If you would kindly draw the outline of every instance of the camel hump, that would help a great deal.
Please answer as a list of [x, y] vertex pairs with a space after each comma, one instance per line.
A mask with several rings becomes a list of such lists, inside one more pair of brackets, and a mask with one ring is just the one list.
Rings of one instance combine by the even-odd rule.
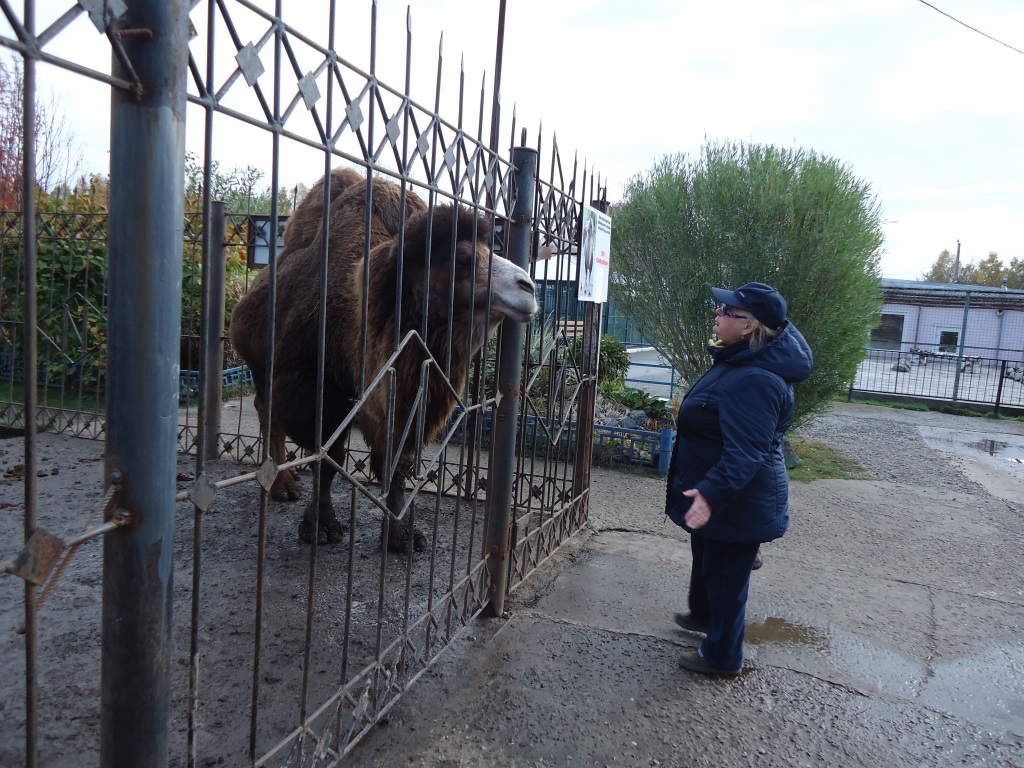
[[[380, 176], [375, 176], [372, 183], [372, 219], [374, 228], [390, 236], [395, 236], [402, 228], [404, 219], [426, 210], [427, 206], [410, 188], [406, 189], [403, 212], [402, 186]], [[359, 183], [351, 185], [346, 189], [344, 195], [331, 205], [332, 228], [340, 211], [349, 209], [365, 212], [367, 188], [365, 179], [361, 179]], [[362, 220], [355, 221], [351, 220], [352, 212], [347, 212], [346, 217], [346, 226], [353, 224], [363, 227]]]
[[[319, 231], [322, 220], [325, 177], [321, 177], [299, 203], [295, 210], [288, 218], [283, 237], [285, 249], [291, 251], [303, 248], [313, 243]], [[366, 183], [364, 178], [356, 169], [341, 167], [331, 170], [330, 189], [330, 205], [351, 187]]]
[[444, 204], [435, 207], [432, 212], [428, 210], [418, 211], [409, 217], [405, 230], [405, 261], [426, 262], [428, 235], [433, 254], [449, 254], [458, 242], [475, 240], [479, 243], [486, 243], [490, 236], [492, 227], [489, 218], [476, 214], [470, 209], [460, 205]]

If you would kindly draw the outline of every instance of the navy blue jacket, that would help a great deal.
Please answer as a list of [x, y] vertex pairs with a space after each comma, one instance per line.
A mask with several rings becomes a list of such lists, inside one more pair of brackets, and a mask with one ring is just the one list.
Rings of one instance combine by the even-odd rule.
[[715, 364], [688, 391], [679, 409], [675, 445], [668, 479], [666, 511], [673, 521], [690, 531], [683, 519], [692, 502], [682, 491], [697, 488], [712, 508], [710, 520], [696, 532], [709, 539], [730, 542], [766, 542], [783, 536], [788, 526], [788, 478], [781, 448], [784, 433], [792, 421], [794, 406], [793, 384], [808, 378], [813, 367], [813, 354], [804, 338], [792, 323], [788, 323], [780, 334], [754, 352], [745, 340], [721, 349], [711, 349]]

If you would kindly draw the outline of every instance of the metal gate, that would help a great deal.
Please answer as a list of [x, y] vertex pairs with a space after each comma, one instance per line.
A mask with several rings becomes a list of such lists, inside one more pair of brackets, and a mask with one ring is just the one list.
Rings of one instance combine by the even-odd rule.
[[[24, 60], [24, 189], [34, 190], [36, 66], [41, 62], [111, 87], [110, 199], [102, 263], [92, 253], [100, 236], [73, 211], [38, 211], [33, 193], [5, 220], [0, 265], [15, 265], [3, 292], [3, 436], [20, 463], [4, 475], [23, 489], [23, 550], [7, 527], [3, 569], [23, 578], [23, 622], [3, 613], [3, 665], [25, 670], [12, 695], [25, 697], [22, 718], [11, 708], [0, 721], [0, 761], [42, 765], [200, 765], [329, 765], [341, 760], [441, 653], [482, 613], [501, 614], [506, 596], [585, 523], [601, 307], [574, 301], [583, 202], [606, 206], [593, 176], [517, 126], [500, 120], [499, 87], [481, 88], [475, 118], [462, 72], [452, 120], [440, 115], [444, 62], [439, 53], [432, 106], [409, 94], [412, 35], [407, 29], [404, 87], [393, 88], [376, 76], [376, 5], [372, 5], [369, 67], [362, 70], [335, 48], [336, 2], [322, 4], [326, 41], [295, 28], [281, 10], [243, 1], [83, 0], [42, 20], [29, 0], [20, 14], [4, 3], [0, 43]], [[284, 249], [269, 235], [264, 275], [250, 278], [250, 326], [235, 322], [232, 339], [252, 342], [242, 365], [225, 339], [224, 267], [253, 236], [254, 219], [213, 200], [217, 149], [246, 130], [261, 135], [272, 189], [266, 233], [284, 224], [281, 165], [304, 157], [312, 236], [286, 226]], [[45, 290], [54, 273], [38, 250], [48, 236], [100, 275], [102, 301], [76, 290]], [[70, 436], [104, 437], [102, 481], [55, 503], [44, 464], [58, 451], [86, 469], [101, 458], [94, 445]], [[113, 62], [110, 74], [53, 51], [54, 43], [88, 22], [105, 40]], [[203, 123], [202, 190], [196, 211], [185, 210], [185, 117]], [[501, 280], [510, 275], [539, 302], [529, 319], [506, 307]], [[21, 581], [0, 578], [0, 596], [11, 606]], [[297, 441], [279, 449], [259, 436], [280, 430]], [[181, 323], [182, 307], [199, 304], [199, 328]], [[228, 370], [241, 382], [221, 400]], [[511, 262], [533, 276], [532, 284], [504, 265]], [[323, 522], [332, 503], [338, 527]]]

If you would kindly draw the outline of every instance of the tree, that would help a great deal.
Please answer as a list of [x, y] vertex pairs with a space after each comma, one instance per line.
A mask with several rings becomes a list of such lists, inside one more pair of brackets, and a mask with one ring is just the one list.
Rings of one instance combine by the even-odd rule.
[[[226, 172], [222, 171], [219, 162], [213, 161], [211, 165], [211, 193], [214, 200], [224, 201], [229, 214], [270, 214], [272, 191], [269, 187], [259, 188], [260, 183], [265, 175], [264, 171], [252, 166], [242, 169], [236, 167]], [[191, 152], [186, 154], [185, 181], [186, 210], [198, 210], [203, 192], [204, 169], [197, 156]], [[293, 195], [291, 190], [280, 188], [278, 192], [278, 210], [280, 215], [287, 215], [293, 209]]]
[[956, 274], [957, 267], [955, 258], [948, 249], [944, 249], [928, 271], [922, 275], [921, 280], [929, 282], [952, 283], [958, 278]]
[[988, 256], [976, 265], [972, 262], [961, 263], [958, 270], [955, 263], [955, 257], [951, 256], [948, 250], [943, 250], [931, 268], [922, 276], [923, 280], [931, 282], [957, 283], [967, 285], [1001, 287], [1005, 278], [1011, 287], [1024, 287], [1024, 262], [1016, 258], [1011, 261], [1010, 268], [1005, 266], [996, 252], [989, 252]]
[[879, 257], [883, 241], [879, 205], [869, 186], [836, 160], [806, 150], [731, 143], [706, 143], [697, 159], [689, 160], [685, 155], [665, 156], [649, 172], [632, 177], [626, 186], [623, 205], [614, 220], [612, 297], [629, 315], [640, 320], [644, 334], [688, 382], [694, 381], [712, 362], [706, 348], [714, 304], [710, 286], [734, 288], [753, 280], [771, 283], [788, 299], [790, 318], [807, 338], [816, 358], [813, 376], [797, 387], [797, 424], [826, 408], [833, 394], [849, 385], [864, 355], [870, 330], [877, 325], [880, 310]]
[[1015, 288], [1024, 289], [1024, 259], [1014, 257], [1011, 261], [1007, 269], [1008, 287]]
[[980, 285], [997, 287], [1002, 285], [1003, 278], [1008, 277], [1007, 272], [1002, 262], [995, 252], [990, 252], [987, 257], [980, 262], [977, 268], [975, 278], [975, 284]]
[[[37, 189], [47, 192], [70, 188], [72, 182], [81, 174], [82, 156], [75, 136], [67, 121], [59, 99], [54, 96], [40, 98], [37, 93], [36, 104], [36, 162], [35, 173]], [[21, 63], [17, 62], [12, 66], [0, 61], [0, 206], [8, 210], [15, 210], [20, 207], [23, 186], [24, 78]]]

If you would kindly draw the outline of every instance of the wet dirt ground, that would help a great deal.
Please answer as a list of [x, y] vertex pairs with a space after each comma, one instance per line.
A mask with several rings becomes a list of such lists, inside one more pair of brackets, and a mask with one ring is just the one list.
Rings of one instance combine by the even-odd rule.
[[[792, 484], [790, 532], [764, 548], [765, 566], [752, 577], [744, 673], [735, 679], [709, 679], [680, 670], [675, 659], [700, 639], [674, 627], [670, 615], [684, 607], [689, 567], [687, 536], [663, 516], [664, 481], [648, 475], [594, 469], [590, 525], [511, 596], [501, 619], [479, 619], [402, 698], [342, 764], [357, 766], [740, 766], [1024, 766], [1024, 464], [1024, 423], [839, 404], [802, 434], [840, 448], [863, 466], [866, 479]], [[200, 713], [204, 754], [225, 756], [201, 764], [245, 764], [249, 590], [255, 490], [247, 484], [217, 503], [204, 540], [209, 590], [202, 631], [214, 653], [204, 657], [204, 680], [224, 678], [219, 698], [205, 698]], [[94, 542], [83, 550], [43, 614], [43, 765], [96, 764], [99, 561], [101, 548]], [[263, 718], [293, 712], [302, 632], [306, 555], [294, 537], [295, 509], [271, 518], [268, 599], [277, 612], [269, 619]], [[73, 530], [98, 508], [102, 443], [44, 435], [41, 441], [40, 518], [56, 531]], [[23, 711], [20, 582], [6, 576], [0, 583], [0, 766], [21, 765]], [[20, 539], [18, 441], [3, 441], [0, 523], [5, 540]], [[174, 684], [186, 678], [188, 571], [182, 570], [176, 581]], [[173, 694], [172, 765], [182, 764], [183, 701]], [[313, 659], [331, 659], [333, 630], [325, 624]], [[374, 563], [372, 527], [356, 545]], [[183, 524], [176, 550], [187, 548], [187, 514]]]
[[[677, 668], [679, 652], [698, 646], [700, 637], [674, 628], [671, 612], [684, 608], [690, 558], [685, 533], [663, 518], [664, 483], [655, 478], [595, 469], [590, 530], [506, 603], [506, 619], [482, 623], [475, 637], [446, 657], [355, 750], [350, 765], [478, 766], [603, 765], [650, 766], [1024, 766], [1024, 474], [1013, 458], [1024, 445], [1024, 423], [840, 404], [803, 433], [843, 450], [862, 464], [869, 479], [792, 484], [792, 525], [785, 538], [764, 546], [765, 567], [754, 574], [748, 606], [744, 672], [735, 679], [706, 678]], [[994, 453], [986, 440], [1006, 444]]]

